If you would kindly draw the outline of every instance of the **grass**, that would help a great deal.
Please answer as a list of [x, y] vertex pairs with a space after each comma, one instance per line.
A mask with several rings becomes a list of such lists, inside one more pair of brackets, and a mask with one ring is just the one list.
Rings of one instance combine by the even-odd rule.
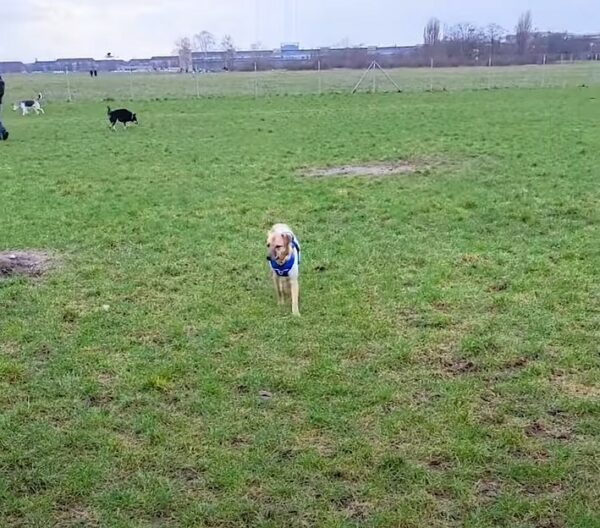
[[[285, 95], [312, 94], [337, 92], [350, 93], [363, 74], [364, 70], [335, 69], [321, 71], [273, 71], [254, 73], [216, 73], [205, 75], [151, 74], [137, 73], [132, 75], [127, 73], [100, 74], [98, 78], [91, 79], [86, 73], [70, 74], [68, 78], [63, 74], [6, 75], [12, 99], [29, 98], [41, 91], [49, 101], [66, 101], [70, 95], [76, 101], [112, 99], [143, 100], [224, 96]], [[581, 62], [540, 66], [434, 68], [403, 68], [386, 70], [389, 75], [404, 92], [436, 91], [447, 90], [452, 91], [515, 87], [528, 88], [553, 87], [577, 87], [581, 85], [600, 85], [600, 62]], [[359, 91], [397, 91], [395, 86], [379, 71], [375, 77], [370, 73], [359, 87]]]
[[[36, 248], [60, 256], [60, 266], [42, 279], [0, 281], [0, 525], [10, 527], [169, 527], [308, 526], [331, 527], [600, 527], [599, 354], [600, 213], [598, 207], [600, 88], [342, 96], [142, 102], [132, 105], [142, 124], [127, 131], [108, 132], [102, 103], [48, 103], [45, 117], [5, 115], [11, 138], [0, 146], [2, 249]], [[304, 249], [300, 320], [276, 306], [264, 259], [264, 236], [274, 221], [287, 221], [298, 234]], [[421, 165], [419, 173], [385, 178], [303, 178], [296, 174], [299, 167], [403, 159]], [[258, 392], [269, 391], [274, 397], [265, 401]]]

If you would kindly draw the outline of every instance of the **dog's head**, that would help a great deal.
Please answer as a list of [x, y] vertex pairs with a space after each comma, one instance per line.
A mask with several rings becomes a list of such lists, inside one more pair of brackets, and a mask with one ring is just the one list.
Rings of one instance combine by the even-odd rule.
[[292, 236], [287, 233], [273, 232], [269, 232], [267, 239], [267, 258], [272, 261], [276, 261], [277, 263], [282, 264], [286, 261], [291, 251]]
[[137, 118], [137, 116], [134, 112], [132, 115], [132, 122], [136, 124], [139, 124]]

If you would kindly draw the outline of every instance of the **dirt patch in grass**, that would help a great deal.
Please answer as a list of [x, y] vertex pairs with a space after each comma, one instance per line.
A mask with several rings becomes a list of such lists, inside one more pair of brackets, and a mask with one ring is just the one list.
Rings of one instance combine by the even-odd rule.
[[452, 359], [454, 360], [444, 361], [443, 366], [445, 373], [450, 375], [455, 376], [477, 372], [479, 369], [477, 365], [473, 362], [469, 360], [459, 359]]
[[5, 252], [0, 252], [0, 280], [18, 275], [33, 277], [38, 277], [44, 274], [52, 267], [53, 259], [47, 252], [39, 251], [7, 251]]
[[58, 520], [57, 526], [83, 526], [92, 528], [95, 527], [100, 526], [96, 513], [87, 506], [79, 504], [75, 504], [73, 505], [66, 505], [59, 509], [56, 513]]
[[563, 392], [573, 397], [584, 399], [596, 399], [600, 398], [600, 386], [584, 385], [586, 384], [579, 383], [568, 376], [557, 374], [552, 379], [553, 384], [559, 388]]
[[201, 485], [205, 482], [205, 478], [203, 472], [195, 468], [191, 467], [185, 467], [173, 471], [173, 475], [178, 481], [182, 483], [187, 487], [195, 487]]
[[368, 502], [361, 501], [351, 496], [344, 496], [334, 502], [334, 507], [339, 511], [340, 511], [345, 519], [356, 522], [363, 522], [367, 520], [371, 514], [372, 508]]
[[304, 169], [299, 173], [304, 176], [319, 178], [324, 177], [351, 177], [358, 176], [381, 177], [403, 174], [410, 174], [426, 168], [426, 165], [421, 165], [404, 161], [399, 162], [379, 163], [367, 163], [355, 165], [344, 165], [321, 168], [310, 168]]
[[524, 430], [525, 434], [529, 437], [536, 438], [548, 438], [558, 440], [571, 440], [573, 436], [571, 429], [569, 427], [559, 426], [555, 424], [545, 424], [535, 420], [534, 422], [526, 426]]
[[428, 469], [436, 471], [445, 471], [451, 468], [452, 465], [450, 460], [443, 456], [432, 456], [426, 463]]
[[477, 482], [476, 487], [477, 495], [484, 500], [494, 500], [500, 495], [501, 491], [501, 486], [499, 481], [490, 478], [486, 478], [481, 480]]

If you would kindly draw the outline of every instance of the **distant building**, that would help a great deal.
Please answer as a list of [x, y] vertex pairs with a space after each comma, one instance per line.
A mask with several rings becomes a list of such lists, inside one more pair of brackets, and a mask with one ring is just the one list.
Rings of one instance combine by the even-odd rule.
[[192, 68], [196, 71], [218, 71], [223, 69], [226, 64], [226, 59], [225, 52], [221, 51], [209, 51], [205, 52], [192, 52]]
[[82, 71], [88, 71], [94, 68], [95, 62], [94, 58], [60, 58], [55, 61], [56, 63], [56, 70], [63, 71], [75, 72]]
[[127, 62], [125, 67], [128, 71], [147, 72], [154, 70], [151, 59], [132, 59]]
[[29, 71], [36, 73], [41, 73], [57, 71], [58, 67], [56, 61], [37, 61], [37, 59], [34, 63], [29, 65]]
[[414, 46], [396, 46], [392, 47], [375, 47], [374, 54], [381, 56], [391, 57], [398, 56], [404, 56], [413, 54], [417, 48]]
[[301, 50], [298, 43], [282, 43], [279, 50], [275, 52], [276, 57], [283, 60], [302, 61], [310, 60], [312, 57], [312, 50]]
[[5, 73], [23, 73], [27, 71], [27, 67], [24, 63], [15, 61], [6, 61], [4, 62], [0, 62], [0, 74]]
[[123, 70], [127, 67], [127, 61], [118, 59], [102, 59], [95, 61], [95, 67], [98, 71], [109, 72], [113, 72]]
[[171, 70], [179, 68], [179, 56], [153, 56], [150, 60], [153, 70]]

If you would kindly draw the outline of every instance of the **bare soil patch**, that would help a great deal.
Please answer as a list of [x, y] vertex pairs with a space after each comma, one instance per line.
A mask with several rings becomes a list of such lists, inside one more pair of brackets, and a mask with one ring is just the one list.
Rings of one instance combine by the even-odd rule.
[[501, 484], [497, 480], [488, 478], [478, 481], [477, 486], [477, 494], [486, 500], [494, 500], [500, 495], [501, 491]]
[[7, 251], [5, 252], [0, 252], [0, 280], [17, 275], [22, 275], [32, 277], [38, 277], [42, 275], [50, 269], [52, 264], [52, 258], [48, 253], [41, 251]]
[[473, 362], [469, 360], [464, 360], [458, 359], [456, 360], [444, 362], [445, 371], [452, 375], [457, 375], [466, 374], [478, 371], [478, 367]]
[[403, 161], [398, 162], [384, 163], [368, 163], [357, 165], [345, 165], [322, 168], [309, 168], [301, 171], [302, 176], [315, 177], [349, 177], [358, 176], [381, 177], [402, 174], [410, 174], [427, 167]]
[[573, 397], [585, 399], [596, 399], [600, 398], [600, 385], [587, 385], [577, 382], [567, 375], [557, 374], [552, 379], [553, 383], [562, 391]]
[[555, 424], [544, 424], [538, 421], [534, 421], [534, 422], [526, 426], [524, 430], [525, 434], [529, 437], [536, 437], [549, 438], [559, 440], [572, 440], [573, 434], [570, 428], [562, 427]]

